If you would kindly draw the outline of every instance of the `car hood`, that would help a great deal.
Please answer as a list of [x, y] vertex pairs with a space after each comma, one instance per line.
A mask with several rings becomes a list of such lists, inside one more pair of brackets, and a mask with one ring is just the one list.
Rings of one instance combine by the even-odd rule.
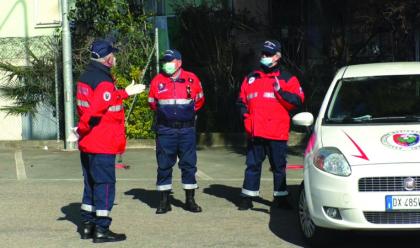
[[334, 126], [322, 126], [321, 131], [322, 147], [336, 147], [342, 152], [351, 165], [375, 164], [392, 163], [405, 163], [420, 162], [420, 125], [386, 125], [382, 126], [378, 125], [365, 125], [343, 126], [336, 125]]

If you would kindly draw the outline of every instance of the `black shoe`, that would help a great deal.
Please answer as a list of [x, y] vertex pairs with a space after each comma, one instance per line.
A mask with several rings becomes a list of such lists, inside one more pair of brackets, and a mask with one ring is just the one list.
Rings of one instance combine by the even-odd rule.
[[282, 196], [280, 197], [274, 197], [274, 201], [273, 202], [274, 206], [275, 206], [280, 209], [287, 210], [292, 210], [293, 208], [293, 207], [288, 200], [289, 196]]
[[194, 195], [195, 190], [193, 189], [188, 189], [190, 190], [185, 190], [186, 194], [186, 198], [185, 209], [188, 211], [197, 213], [198, 212], [202, 212], [202, 208], [195, 202]]
[[248, 210], [252, 208], [253, 207], [252, 198], [250, 197], [241, 197], [241, 200], [238, 207], [238, 210]]
[[126, 235], [124, 234], [118, 234], [113, 232], [109, 230], [101, 231], [96, 229], [94, 232], [93, 239], [93, 243], [99, 243], [112, 242], [116, 242], [126, 240]]
[[93, 238], [94, 229], [95, 225], [93, 223], [89, 222], [84, 222], [81, 227], [80, 229], [81, 239], [89, 239]]
[[167, 212], [172, 210], [171, 208], [170, 199], [170, 195], [171, 191], [169, 190], [167, 191], [163, 191], [159, 192], [160, 194], [160, 200], [159, 205], [156, 211], [156, 214], [162, 214], [167, 213]]

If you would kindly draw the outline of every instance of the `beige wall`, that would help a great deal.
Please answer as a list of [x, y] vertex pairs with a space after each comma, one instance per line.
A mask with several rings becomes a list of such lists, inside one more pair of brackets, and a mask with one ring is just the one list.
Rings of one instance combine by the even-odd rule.
[[[7, 117], [6, 112], [0, 111], [0, 140], [22, 140], [22, 117], [20, 116], [8, 116]], [[3, 106], [7, 103], [5, 101], [1, 101]]]
[[[0, 140], [22, 140], [22, 117], [20, 116], [13, 116], [7, 115], [7, 113], [3, 111], [0, 111]], [[4, 99], [3, 99], [0, 94], [0, 107], [2, 107], [7, 106], [12, 104], [12, 102]], [[0, 77], [1, 79], [4, 75], [0, 70]]]
[[[57, 26], [59, 26], [61, 21], [60, 0], [0, 0], [0, 38], [15, 37], [23, 37], [48, 36], [53, 34]], [[27, 123], [27, 119], [22, 116], [9, 116], [5, 111], [0, 111], [0, 140], [23, 140], [23, 122]], [[7, 62], [17, 65], [26, 63], [20, 58], [12, 58], [7, 56]], [[13, 103], [0, 97], [0, 107], [11, 105]], [[3, 73], [2, 75], [0, 71], [0, 84], [5, 83], [2, 80]], [[10, 49], [10, 46], [5, 46], [9, 49]]]
[[60, 13], [60, 5], [59, 7], [60, 0], [0, 0], [0, 37], [29, 37], [47, 35], [51, 35], [57, 25], [59, 25], [61, 20]]

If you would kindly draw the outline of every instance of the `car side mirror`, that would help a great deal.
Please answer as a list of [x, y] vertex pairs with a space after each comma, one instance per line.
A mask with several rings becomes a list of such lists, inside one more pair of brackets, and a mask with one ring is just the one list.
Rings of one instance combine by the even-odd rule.
[[310, 127], [313, 123], [314, 122], [314, 118], [312, 114], [308, 112], [302, 112], [293, 116], [292, 121], [294, 125], [302, 126], [306, 127]]

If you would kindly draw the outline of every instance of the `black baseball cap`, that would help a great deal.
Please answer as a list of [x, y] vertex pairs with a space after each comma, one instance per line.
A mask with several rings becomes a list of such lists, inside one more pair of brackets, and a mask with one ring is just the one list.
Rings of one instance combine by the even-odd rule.
[[182, 60], [182, 57], [180, 52], [175, 49], [168, 49], [170, 50], [166, 50], [163, 56], [162, 60], [166, 62], [169, 62], [175, 59], [180, 60]]
[[96, 59], [103, 58], [111, 53], [114, 53], [119, 52], [119, 49], [114, 47], [112, 43], [109, 41], [101, 39], [102, 40], [96, 40], [92, 43], [90, 47], [91, 57]]
[[276, 53], [281, 51], [281, 45], [279, 41], [275, 40], [268, 40], [264, 42], [261, 49], [261, 52], [264, 53], [272, 55], [276, 54]]

